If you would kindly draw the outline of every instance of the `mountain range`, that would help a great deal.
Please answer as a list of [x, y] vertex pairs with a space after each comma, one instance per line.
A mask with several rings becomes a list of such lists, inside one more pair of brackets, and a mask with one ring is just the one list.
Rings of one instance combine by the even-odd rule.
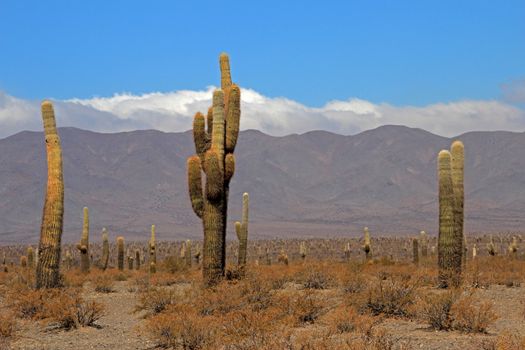
[[[256, 238], [271, 238], [343, 236], [359, 236], [364, 226], [368, 226], [372, 234], [415, 234], [422, 230], [436, 234], [438, 213], [436, 156], [441, 149], [448, 148], [455, 138], [465, 143], [466, 232], [523, 231], [525, 221], [525, 133], [503, 132], [470, 132], [451, 139], [435, 135], [426, 131], [402, 126], [383, 126], [356, 135], [345, 136], [319, 130], [276, 138], [252, 129], [241, 132], [236, 151], [236, 171], [231, 184], [228, 224], [228, 238], [235, 239], [232, 223], [240, 218], [243, 192], [250, 192], [250, 236]], [[73, 242], [80, 238], [83, 206], [89, 207], [92, 240], [99, 240], [102, 227], [106, 227], [112, 236], [123, 235], [129, 239], [144, 240], [148, 239], [150, 224], [156, 224], [158, 237], [161, 241], [202, 237], [201, 223], [192, 211], [187, 191], [186, 159], [195, 152], [191, 132], [171, 133], [149, 130], [107, 134], [72, 128], [59, 128], [64, 160], [65, 202], [64, 241]], [[45, 146], [42, 132], [25, 131], [0, 140], [0, 244], [38, 242], [46, 178]]]

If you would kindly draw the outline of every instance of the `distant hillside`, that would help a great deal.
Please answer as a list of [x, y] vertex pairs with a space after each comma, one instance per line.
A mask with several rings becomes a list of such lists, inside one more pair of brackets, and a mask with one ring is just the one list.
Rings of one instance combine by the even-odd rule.
[[[437, 230], [436, 165], [435, 159], [439, 150], [450, 145], [451, 140], [422, 130], [398, 126], [385, 126], [353, 136], [344, 136], [321, 131], [313, 131], [305, 134], [274, 137], [252, 130], [242, 132], [236, 152], [237, 170], [232, 181], [230, 200], [229, 232], [233, 232], [231, 222], [240, 217], [242, 192], [250, 192], [251, 235], [258, 237], [349, 235], [360, 234], [363, 226], [369, 226], [372, 233], [415, 233], [422, 229], [432, 233]], [[71, 128], [62, 128], [59, 132], [62, 140], [66, 191], [65, 241], [77, 240], [81, 230], [82, 206], [90, 207], [92, 235], [98, 239], [102, 227], [107, 227], [112, 235], [123, 234], [130, 238], [146, 239], [151, 223], [157, 224], [159, 239], [201, 238], [201, 224], [192, 211], [187, 192], [186, 158], [194, 152], [191, 133], [165, 133], [151, 130], [111, 134], [103, 134]], [[473, 132], [459, 136], [466, 146], [466, 231], [495, 231], [524, 229], [525, 222], [525, 133], [497, 132]], [[46, 176], [45, 150], [42, 133], [22, 132], [0, 141], [0, 243], [37, 241], [39, 232]]]

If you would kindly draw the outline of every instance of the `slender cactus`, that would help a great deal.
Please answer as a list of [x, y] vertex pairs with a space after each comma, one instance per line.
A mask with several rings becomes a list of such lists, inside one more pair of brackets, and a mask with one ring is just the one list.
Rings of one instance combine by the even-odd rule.
[[131, 255], [127, 257], [128, 266], [128, 270], [133, 270], [134, 263], [134, 259]]
[[487, 245], [487, 251], [490, 256], [495, 256], [496, 254], [496, 250], [494, 242], [492, 235], [490, 238], [490, 242]]
[[426, 258], [428, 254], [428, 239], [427, 235], [425, 231], [421, 231], [420, 234], [420, 240], [421, 252], [421, 256], [424, 258]]
[[461, 260], [463, 264], [466, 262], [466, 251], [465, 253], [466, 237], [464, 234], [464, 146], [462, 142], [456, 139], [451, 146], [451, 175], [454, 197], [454, 231], [455, 243], [460, 247], [456, 248], [460, 251], [461, 256]]
[[151, 225], [151, 237], [148, 245], [149, 255], [149, 272], [151, 273], [155, 273], [156, 271], [157, 258], [156, 255], [156, 248], [155, 229], [155, 225]]
[[81, 238], [80, 242], [76, 245], [80, 253], [80, 268], [82, 273], [88, 273], [90, 268], [89, 245], [89, 215], [88, 208], [84, 206], [83, 211], [83, 226]]
[[350, 261], [351, 253], [350, 244], [348, 241], [345, 246], [344, 251], [345, 261], [348, 262]]
[[102, 233], [102, 249], [101, 266], [102, 270], [106, 270], [108, 266], [109, 258], [109, 239], [106, 228], [103, 228]]
[[[188, 174], [189, 192], [193, 209], [196, 215], [202, 219], [204, 235], [203, 252], [203, 277], [205, 285], [210, 286], [216, 283], [224, 276], [226, 257], [226, 230], [229, 184], [235, 169], [235, 158], [233, 154], [237, 141], [239, 131], [240, 111], [240, 88], [231, 82], [229, 58], [225, 53], [220, 55], [221, 89], [216, 90], [213, 95], [213, 107], [208, 111], [206, 131], [204, 117], [200, 112], [195, 115], [193, 126], [194, 141], [197, 155], [188, 158]], [[202, 171], [206, 177], [204, 193], [202, 186]]]
[[34, 251], [32, 247], [28, 247], [27, 250], [27, 259], [28, 267], [31, 269], [33, 269], [35, 265], [34, 262], [34, 257], [35, 259], [34, 252]]
[[371, 257], [371, 244], [370, 235], [368, 227], [365, 227], [364, 230], [364, 238], [363, 251], [365, 252], [366, 260], [366, 261], [370, 261]]
[[439, 201], [439, 226], [438, 249], [439, 283], [442, 288], [452, 286], [456, 287], [460, 285], [461, 267], [462, 261], [461, 257], [462, 253], [462, 237], [460, 237], [460, 243], [457, 242], [454, 217], [455, 207], [455, 197], [453, 187], [451, 172], [451, 155], [449, 151], [443, 150], [438, 154]]
[[192, 243], [189, 239], [185, 241], [185, 254], [186, 252], [185, 259], [185, 263], [188, 268], [191, 268], [192, 264]]
[[20, 259], [20, 266], [23, 268], [27, 268], [28, 262], [27, 256], [21, 256]]
[[135, 252], [135, 270], [140, 270], [140, 251], [137, 249]]
[[237, 236], [239, 241], [238, 256], [238, 265], [241, 270], [245, 269], [247, 258], [247, 249], [248, 227], [249, 199], [249, 195], [248, 192], [243, 194], [242, 211], [242, 220], [240, 223], [239, 221], [235, 222], [235, 228]]
[[417, 238], [413, 238], [412, 242], [413, 254], [413, 263], [416, 265], [420, 264], [419, 263], [419, 253], [418, 240]]
[[117, 258], [118, 270], [123, 271], [124, 269], [124, 239], [122, 236], [118, 236], [120, 237], [117, 237]]
[[45, 137], [47, 157], [48, 176], [47, 179], [47, 187], [43, 212], [38, 253], [38, 259], [36, 271], [36, 288], [55, 288], [60, 286], [60, 276], [59, 269], [60, 263], [62, 228], [63, 230], [64, 194], [64, 188], [62, 168], [62, 153], [60, 143], [60, 139], [57, 131], [54, 112], [52, 104], [48, 101], [44, 101], [41, 106]]
[[307, 255], [307, 251], [306, 242], [304, 241], [300, 242], [299, 253], [303, 262], [305, 261]]

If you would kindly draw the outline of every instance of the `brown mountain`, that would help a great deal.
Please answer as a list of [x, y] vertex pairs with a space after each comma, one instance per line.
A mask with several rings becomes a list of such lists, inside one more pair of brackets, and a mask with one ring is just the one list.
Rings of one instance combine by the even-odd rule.
[[[230, 223], [240, 217], [242, 192], [250, 191], [250, 236], [255, 237], [270, 237], [352, 235], [360, 234], [363, 226], [368, 226], [372, 233], [415, 233], [421, 230], [433, 233], [437, 230], [436, 166], [435, 159], [439, 150], [450, 146], [451, 140], [422, 130], [398, 126], [385, 126], [352, 136], [344, 136], [322, 131], [314, 131], [300, 135], [274, 137], [252, 130], [242, 132], [236, 153], [237, 165], [230, 192]], [[186, 173], [186, 158], [194, 152], [191, 133], [166, 133], [150, 130], [111, 134], [103, 134], [72, 128], [61, 128], [60, 133], [63, 147], [66, 202], [65, 225], [65, 241], [75, 241], [80, 236], [83, 205], [90, 208], [92, 236], [95, 241], [104, 226], [114, 235], [122, 234], [131, 239], [147, 239], [150, 224], [156, 223], [159, 239], [197, 238], [201, 236], [201, 224], [193, 214], [187, 194]], [[458, 136], [466, 145], [466, 231], [523, 230], [525, 222], [525, 133], [499, 132], [473, 132]], [[42, 134], [37, 132], [22, 132], [0, 140], [0, 243], [23, 242], [36, 242], [38, 238], [46, 176], [45, 151]]]

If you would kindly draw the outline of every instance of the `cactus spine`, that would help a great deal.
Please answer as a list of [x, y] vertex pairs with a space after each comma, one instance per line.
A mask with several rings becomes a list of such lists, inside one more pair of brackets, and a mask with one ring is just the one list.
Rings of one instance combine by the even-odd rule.
[[239, 221], [235, 222], [235, 228], [237, 236], [239, 241], [238, 260], [238, 265], [241, 270], [245, 268], [247, 259], [247, 248], [248, 226], [249, 202], [249, 196], [248, 192], [243, 194], [242, 211], [242, 220], [240, 223]]
[[38, 259], [36, 271], [36, 288], [54, 288], [59, 287], [60, 283], [59, 269], [60, 263], [62, 228], [63, 230], [64, 189], [62, 167], [62, 155], [59, 136], [57, 132], [54, 112], [52, 104], [48, 101], [44, 101], [41, 106], [46, 146], [48, 174], [47, 181], [47, 187], [43, 212], [38, 253]]
[[[197, 155], [188, 158], [188, 174], [189, 192], [193, 209], [196, 215], [202, 219], [204, 235], [203, 250], [203, 277], [205, 285], [209, 286], [214, 284], [224, 276], [226, 256], [226, 230], [229, 184], [235, 168], [235, 159], [233, 154], [237, 141], [239, 131], [240, 111], [240, 88], [231, 82], [229, 59], [225, 53], [220, 55], [221, 89], [215, 91], [213, 95], [213, 107], [208, 111], [206, 131], [204, 117], [200, 112], [195, 115], [193, 126], [194, 141]], [[202, 187], [201, 171], [206, 177], [204, 193]]]
[[109, 239], [106, 228], [103, 228], [102, 233], [102, 249], [101, 266], [102, 270], [106, 270], [108, 265], [109, 259]]
[[83, 211], [83, 226], [81, 238], [80, 242], [76, 245], [80, 253], [80, 268], [82, 273], [88, 273], [90, 268], [89, 245], [89, 215], [88, 208], [84, 206]]
[[151, 235], [150, 240], [148, 245], [149, 255], [149, 272], [151, 273], [155, 273], [156, 271], [156, 262], [157, 264], [156, 255], [156, 251], [155, 230], [155, 225], [151, 225]]
[[363, 249], [365, 253], [366, 259], [366, 261], [369, 261], [371, 258], [371, 244], [370, 235], [368, 227], [365, 227], [364, 230], [364, 242]]
[[118, 270], [123, 271], [124, 269], [124, 239], [122, 236], [118, 236], [120, 237], [117, 237], [117, 260]]
[[439, 226], [438, 249], [438, 256], [439, 278], [440, 286], [444, 288], [451, 286], [459, 287], [460, 281], [462, 258], [462, 237], [456, 237], [455, 212], [455, 199], [451, 167], [451, 156], [450, 152], [446, 150], [442, 150], [438, 156], [439, 201]]

